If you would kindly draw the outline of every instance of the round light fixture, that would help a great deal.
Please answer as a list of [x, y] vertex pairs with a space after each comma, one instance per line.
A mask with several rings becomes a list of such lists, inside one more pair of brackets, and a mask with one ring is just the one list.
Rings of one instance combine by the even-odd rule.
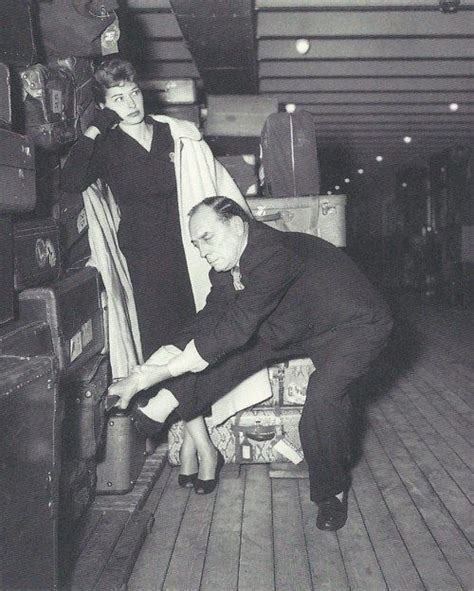
[[454, 102], [449, 104], [449, 110], [452, 112], [456, 112], [459, 108], [459, 104]]
[[350, 178], [345, 178], [344, 181], [346, 183], [350, 183]]
[[364, 169], [361, 168], [357, 170], [358, 174], [362, 174], [364, 173]]
[[287, 105], [286, 103], [285, 109], [287, 113], [294, 113], [296, 109], [296, 105], [292, 103], [288, 103]]
[[300, 55], [306, 55], [308, 52], [310, 48], [310, 44], [309, 40], [305, 38], [301, 38], [301, 39], [296, 40], [295, 44], [296, 50]]
[[327, 191], [328, 196], [329, 195], [332, 195], [332, 191]]
[[340, 190], [340, 186], [338, 185], [336, 185], [335, 188], [335, 190]]
[[412, 141], [412, 137], [410, 136], [405, 136], [403, 139], [403, 141], [407, 144], [411, 143]]
[[407, 183], [405, 182], [403, 182], [401, 186], [404, 188], [408, 187], [407, 186]]
[[379, 156], [375, 156], [377, 157], [375, 158], [377, 162], [381, 162], [383, 161], [383, 157], [381, 155], [377, 155]]

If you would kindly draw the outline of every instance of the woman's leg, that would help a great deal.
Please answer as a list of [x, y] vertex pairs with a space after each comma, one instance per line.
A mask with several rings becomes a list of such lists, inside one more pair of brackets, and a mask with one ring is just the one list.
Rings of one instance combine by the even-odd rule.
[[209, 436], [206, 425], [202, 416], [199, 416], [185, 423], [185, 427], [192, 439], [196, 448], [199, 461], [199, 472], [198, 476], [200, 480], [214, 480], [217, 460], [217, 451]]
[[197, 474], [198, 470], [197, 448], [191, 433], [188, 427], [188, 423], [184, 422], [184, 431], [183, 440], [180, 451], [180, 474], [185, 475], [190, 475]]

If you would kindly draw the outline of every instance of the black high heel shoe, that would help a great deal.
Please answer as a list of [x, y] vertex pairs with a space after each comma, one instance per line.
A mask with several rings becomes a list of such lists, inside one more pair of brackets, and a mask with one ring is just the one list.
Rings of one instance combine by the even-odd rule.
[[178, 474], [178, 483], [180, 487], [185, 488], [193, 488], [195, 485], [197, 478], [198, 474], [197, 472], [189, 475]]
[[208, 480], [202, 480], [197, 478], [194, 484], [194, 487], [196, 494], [209, 494], [213, 492], [218, 484], [220, 472], [225, 463], [225, 459], [219, 450], [217, 450], [217, 461], [214, 479]]

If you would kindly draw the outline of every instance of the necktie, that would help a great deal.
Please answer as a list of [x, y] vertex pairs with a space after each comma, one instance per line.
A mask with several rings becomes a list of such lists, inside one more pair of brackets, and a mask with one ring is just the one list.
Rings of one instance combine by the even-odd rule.
[[238, 265], [233, 268], [232, 268], [231, 272], [233, 280], [234, 290], [239, 291], [245, 289], [245, 287], [242, 282], [241, 277], [240, 268]]

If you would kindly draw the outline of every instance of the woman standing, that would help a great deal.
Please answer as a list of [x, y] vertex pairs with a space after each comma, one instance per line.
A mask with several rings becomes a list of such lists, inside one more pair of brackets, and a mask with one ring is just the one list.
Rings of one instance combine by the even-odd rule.
[[[213, 156], [194, 124], [165, 117], [145, 116], [142, 93], [136, 81], [136, 72], [130, 63], [119, 58], [113, 58], [99, 66], [95, 73], [95, 97], [99, 110], [91, 125], [73, 147], [62, 171], [61, 188], [68, 192], [84, 191], [99, 178], [107, 182], [120, 210], [118, 237], [119, 246], [126, 260], [134, 295], [143, 354], [145, 360], [162, 345], [169, 343], [176, 331], [204, 305], [208, 288], [203, 271], [204, 261], [198, 257], [190, 242], [187, 226], [187, 211], [204, 197], [220, 194], [228, 195], [248, 210], [244, 200], [231, 178]], [[193, 486], [196, 481], [211, 481], [211, 487], [196, 487], [197, 493], [210, 492], [215, 477], [218, 455], [208, 435], [203, 419], [199, 417], [185, 425], [185, 435], [181, 451], [180, 485]]]

